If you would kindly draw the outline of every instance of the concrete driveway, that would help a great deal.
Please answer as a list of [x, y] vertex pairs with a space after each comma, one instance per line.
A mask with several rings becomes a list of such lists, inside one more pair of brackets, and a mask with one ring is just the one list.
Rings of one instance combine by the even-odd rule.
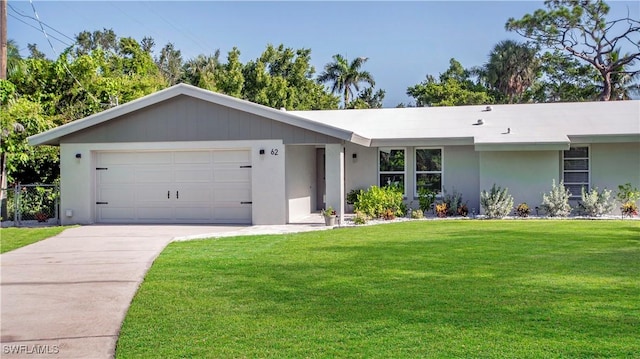
[[55, 237], [0, 255], [1, 268], [0, 283], [1, 298], [0, 307], [1, 347], [0, 358], [113, 358], [118, 333], [130, 303], [146, 272], [163, 248], [176, 237], [224, 236], [233, 233], [246, 233], [250, 227], [216, 226], [84, 226], [67, 230]]

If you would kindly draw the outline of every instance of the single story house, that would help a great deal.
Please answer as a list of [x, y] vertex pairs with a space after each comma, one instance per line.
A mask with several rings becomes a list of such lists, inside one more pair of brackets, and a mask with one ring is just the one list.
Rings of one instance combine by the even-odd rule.
[[394, 183], [402, 187], [408, 204], [417, 207], [418, 186], [427, 186], [437, 191], [460, 192], [471, 210], [480, 211], [480, 192], [491, 188], [493, 184], [508, 188], [516, 204], [526, 202], [532, 207], [538, 206], [554, 180], [563, 182], [579, 197], [581, 186], [614, 189], [627, 182], [640, 188], [640, 101], [532, 104], [422, 108], [395, 108], [358, 110], [294, 111], [278, 110], [184, 84], [180, 84], [139, 99], [30, 137], [30, 145], [60, 145], [61, 175], [61, 223], [67, 224], [112, 223], [225, 223], [282, 224], [295, 221], [326, 206], [332, 206], [342, 215], [345, 211], [345, 195], [349, 190]]

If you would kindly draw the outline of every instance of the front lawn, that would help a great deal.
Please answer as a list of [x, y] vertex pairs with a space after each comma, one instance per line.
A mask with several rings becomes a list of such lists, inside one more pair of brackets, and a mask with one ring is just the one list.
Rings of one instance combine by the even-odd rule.
[[118, 358], [147, 357], [212, 357], [317, 357], [409, 358], [422, 357], [453, 358], [551, 358], [636, 357], [640, 351], [640, 222], [636, 221], [421, 221], [285, 235], [242, 237], [171, 243], [153, 265], [132, 304], [121, 330], [116, 353]]
[[13, 227], [0, 229], [0, 253], [4, 253], [42, 240], [56, 235], [70, 227], [57, 226], [55, 227], [25, 228], [17, 228]]

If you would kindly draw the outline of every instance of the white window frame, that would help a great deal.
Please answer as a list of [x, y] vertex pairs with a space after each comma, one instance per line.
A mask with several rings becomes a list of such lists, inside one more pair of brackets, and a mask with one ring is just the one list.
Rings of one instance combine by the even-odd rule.
[[[581, 185], [588, 191], [591, 187], [591, 162], [590, 157], [592, 156], [591, 149], [589, 145], [576, 144], [572, 144], [569, 148], [587, 148], [588, 157], [575, 157], [565, 158], [565, 151], [562, 151], [562, 180], [566, 189], [568, 185]], [[587, 160], [587, 170], [571, 170], [565, 169], [565, 159], [572, 160]], [[584, 173], [585, 171], [587, 174], [587, 183], [581, 182], [564, 182], [565, 173]], [[581, 193], [571, 193], [570, 199], [581, 199]]]
[[[404, 179], [403, 188], [403, 197], [407, 198], [406, 197], [407, 189], [407, 158], [408, 156], [406, 147], [379, 147], [377, 151], [378, 151], [377, 162], [377, 173], [378, 171], [377, 178], [378, 186], [381, 187], [388, 185], [386, 184], [380, 183], [380, 179], [381, 175], [386, 174], [402, 174]], [[393, 150], [402, 150], [404, 154], [404, 167], [403, 171], [380, 171], [380, 155], [381, 151], [391, 151]]]
[[[417, 178], [419, 174], [440, 174], [441, 180], [441, 186], [440, 190], [436, 195], [441, 198], [444, 186], [444, 147], [416, 147], [413, 152], [414, 162], [413, 160], [414, 178], [413, 180], [414, 184], [414, 197], [417, 198], [419, 197], [418, 190], [418, 180]], [[418, 160], [417, 151], [419, 150], [440, 150], [441, 164], [441, 169], [438, 171], [418, 171], [417, 166], [417, 158]]]

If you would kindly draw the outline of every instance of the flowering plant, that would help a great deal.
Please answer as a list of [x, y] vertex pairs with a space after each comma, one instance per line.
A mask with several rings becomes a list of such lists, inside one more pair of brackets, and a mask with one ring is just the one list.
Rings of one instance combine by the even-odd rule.
[[330, 206], [325, 209], [324, 208], [321, 212], [323, 216], [334, 216], [336, 215], [336, 211]]

